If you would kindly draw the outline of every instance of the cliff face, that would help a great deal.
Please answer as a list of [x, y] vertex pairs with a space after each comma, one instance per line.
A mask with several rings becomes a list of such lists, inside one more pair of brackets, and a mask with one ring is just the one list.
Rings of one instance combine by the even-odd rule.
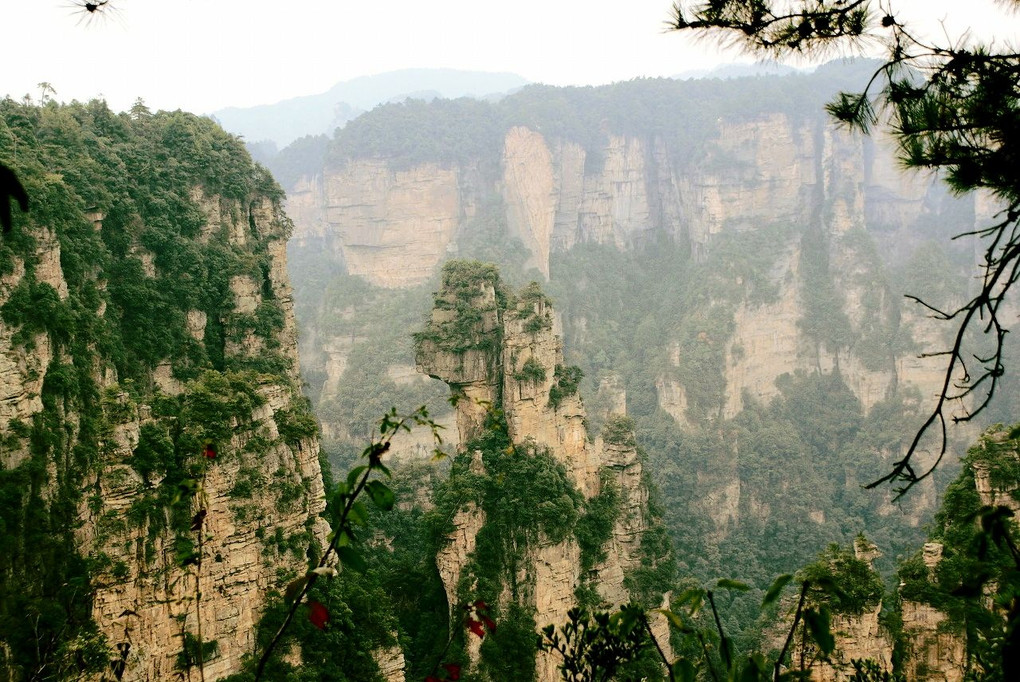
[[296, 237], [300, 244], [316, 243], [324, 249], [324, 254], [345, 264], [349, 272], [384, 287], [405, 287], [423, 282], [432, 276], [446, 255], [463, 215], [457, 172], [430, 163], [405, 171], [394, 171], [382, 160], [359, 160], [323, 178], [308, 178], [301, 181], [289, 200], [287, 211], [294, 211], [295, 223], [303, 225]]
[[861, 589], [859, 583], [866, 574], [878, 580], [877, 594], [870, 595], [870, 599], [850, 609], [840, 608], [843, 604], [837, 600], [835, 612], [831, 615], [830, 631], [833, 636], [834, 649], [829, 656], [821, 656], [812, 644], [804, 651], [804, 644], [796, 645], [791, 659], [791, 667], [796, 667], [799, 661], [811, 661], [810, 679], [819, 682], [834, 682], [854, 676], [855, 662], [869, 662], [877, 666], [880, 671], [890, 675], [894, 670], [893, 653], [896, 642], [896, 633], [891, 632], [881, 617], [883, 608], [881, 582], [872, 566], [872, 561], [881, 554], [874, 545], [861, 536], [854, 541], [853, 556], [858, 563], [856, 570], [847, 566], [847, 556], [833, 562], [833, 554], [823, 554], [823, 561], [828, 562], [838, 585], [847, 595]]
[[[198, 556], [183, 559], [178, 549], [180, 538], [159, 530], [159, 521], [151, 517], [138, 520], [139, 508], [159, 481], [139, 474], [132, 461], [140, 449], [142, 428], [161, 425], [146, 400], [135, 400], [116, 383], [103, 387], [117, 412], [103, 467], [87, 485], [96, 500], [80, 510], [87, 522], [80, 533], [89, 552], [109, 558], [110, 568], [93, 576], [96, 586], [93, 616], [114, 647], [126, 647], [124, 680], [162, 679], [179, 671], [183, 638], [189, 635], [216, 644], [204, 667], [207, 679], [217, 679], [239, 671], [242, 657], [254, 650], [256, 626], [269, 591], [278, 586], [279, 572], [301, 570], [308, 547], [324, 541], [329, 528], [318, 516], [326, 508], [315, 432], [299, 435], [287, 433], [295, 403], [301, 402], [296, 389], [296, 334], [285, 256], [286, 233], [279, 230], [286, 218], [267, 201], [257, 202], [251, 216], [255, 235], [223, 215], [237, 214], [238, 206], [217, 196], [203, 197], [200, 206], [207, 218], [202, 237], [214, 238], [227, 230], [229, 242], [238, 249], [250, 248], [249, 240], [271, 237], [267, 247], [269, 269], [261, 282], [248, 275], [232, 277], [233, 309], [226, 316], [253, 314], [266, 296], [279, 305], [284, 322], [272, 340], [290, 361], [286, 375], [259, 377], [250, 394], [250, 409], [224, 405], [230, 412], [229, 438], [215, 443], [216, 455], [202, 473], [192, 510], [205, 517], [195, 533]], [[205, 399], [227, 399], [217, 376], [205, 376], [194, 382], [166, 381], [161, 387], [183, 402]], [[227, 357], [259, 357], [267, 343], [250, 331], [226, 346]], [[203, 333], [205, 324], [195, 326], [195, 335]]]
[[[811, 679], [824, 681], [844, 678], [853, 659], [873, 660], [883, 671], [895, 671], [908, 680], [923, 682], [959, 682], [978, 669], [993, 673], [1001, 670], [1006, 658], [994, 647], [1010, 626], [1003, 586], [1015, 579], [1016, 565], [997, 533], [1016, 534], [1016, 522], [1007, 519], [999, 532], [989, 532], [984, 526], [992, 509], [1006, 509], [1010, 514], [1016, 507], [1017, 476], [1020, 453], [1016, 427], [1008, 431], [1000, 426], [991, 428], [967, 454], [957, 480], [950, 486], [932, 531], [932, 538], [899, 566], [897, 598], [893, 604], [878, 605], [859, 614], [839, 614], [832, 619], [836, 650], [829, 660], [812, 668]], [[898, 625], [896, 633], [888, 631], [879, 616], [883, 608], [894, 611]], [[844, 588], [851, 591], [855, 586], [850, 582]], [[858, 559], [863, 544], [857, 543]], [[893, 660], [894, 647], [900, 655]]]
[[[438, 294], [430, 323], [418, 338], [417, 358], [420, 370], [448, 383], [455, 397], [460, 440], [468, 448], [466, 474], [483, 477], [488, 473], [481, 449], [471, 450], [493, 427], [493, 414], [504, 417], [509, 458], [529, 458], [546, 452], [563, 471], [583, 510], [601, 495], [614, 494], [618, 506], [607, 536], [599, 538], [595, 560], [581, 556], [592, 551], [572, 532], [540, 532], [525, 546], [513, 545], [517, 556], [510, 580], [498, 594], [500, 609], [516, 604], [526, 609], [537, 626], [566, 623], [567, 611], [578, 603], [578, 590], [587, 585], [598, 594], [596, 606], [615, 607], [634, 597], [624, 580], [648, 556], [642, 555], [641, 539], [652, 523], [647, 510], [647, 495], [630, 425], [623, 425], [608, 444], [601, 438], [592, 443], [585, 430], [585, 412], [576, 391], [579, 376], [563, 364], [562, 345], [553, 328], [553, 314], [547, 298], [533, 285], [515, 295], [507, 292], [493, 271], [480, 264], [453, 262], [444, 270], [444, 286]], [[491, 519], [479, 503], [471, 501], [458, 505], [437, 563], [451, 606], [463, 602], [465, 594], [481, 588], [476, 568], [482, 535]], [[557, 680], [556, 660], [540, 652], [536, 662], [538, 680]], [[540, 506], [562, 503], [553, 490], [531, 490]], [[541, 480], [514, 482], [518, 487], [542, 487]], [[666, 644], [665, 623], [656, 627]], [[455, 465], [452, 482], [460, 478]]]
[[[937, 184], [899, 171], [889, 140], [853, 137], [835, 130], [820, 118], [796, 119], [779, 112], [740, 122], [719, 119], [696, 158], [677, 158], [661, 136], [611, 135], [594, 151], [524, 126], [511, 127], [504, 136], [498, 177], [487, 177], [477, 164], [417, 165], [406, 171], [390, 170], [382, 161], [354, 160], [327, 170], [325, 177], [303, 179], [288, 202], [296, 224], [293, 249], [317, 250], [371, 283], [386, 287], [408, 287], [427, 282], [450, 252], [456, 254], [473, 235], [479, 205], [499, 205], [490, 220], [507, 237], [518, 240], [528, 252], [523, 268], [533, 268], [549, 279], [551, 258], [581, 245], [600, 244], [625, 249], [662, 236], [689, 249], [696, 259], [709, 259], [721, 235], [737, 235], [779, 225], [820, 225], [829, 237], [831, 275], [840, 293], [839, 303], [857, 334], [868, 326], [861, 313], [873, 292], [877, 264], [859, 259], [862, 230], [894, 259], [904, 259], [918, 239], [910, 232], [921, 220], [938, 220], [944, 202]], [[733, 311], [734, 329], [726, 348], [723, 417], [732, 417], [742, 409], [745, 394], [766, 402], [777, 394], [775, 378], [798, 369], [832, 371], [837, 366], [866, 409], [883, 399], [891, 388], [916, 388], [924, 396], [938, 390], [940, 358], [916, 359], [917, 349], [896, 350], [887, 363], [860, 358], [855, 347], [814, 346], [797, 323], [805, 314], [798, 236], [786, 234], [782, 252], [768, 275], [780, 290], [774, 302], [745, 301]], [[684, 383], [664, 374], [657, 383], [661, 406], [684, 423], [688, 418]], [[932, 348], [922, 310], [905, 307], [901, 328], [924, 349]], [[321, 339], [324, 348], [335, 342]]]
[[318, 516], [325, 507], [314, 418], [298, 389], [296, 327], [285, 250], [291, 224], [281, 210], [279, 189], [252, 165], [241, 144], [205, 120], [179, 113], [118, 118], [100, 102], [39, 110], [7, 102], [0, 123], [19, 141], [15, 167], [34, 203], [0, 248], [0, 474], [3, 552], [0, 597], [0, 666], [17, 680], [48, 668], [54, 677], [114, 673], [118, 680], [154, 680], [194, 674], [201, 661], [206, 680], [239, 672], [242, 656], [252, 653], [257, 622], [279, 581], [301, 570], [328, 530]]
[[[499, 263], [514, 282], [545, 279], [562, 317], [550, 316], [548, 326], [566, 342], [568, 362], [582, 365], [592, 381], [582, 391], [622, 376], [624, 404], [639, 421], [677, 541], [692, 572], [704, 580], [752, 553], [758, 582], [807, 561], [820, 548], [851, 533], [845, 518], [902, 544], [936, 507], [935, 485], [928, 480], [905, 506], [893, 506], [885, 495], [860, 493], [861, 484], [902, 454], [904, 433], [942, 383], [940, 358], [916, 356], [942, 347], [943, 330], [901, 297], [905, 291], [937, 295], [936, 305], [952, 305], [953, 275], [974, 261], [961, 250], [923, 259], [927, 241], [969, 229], [990, 212], [985, 199], [949, 200], [934, 179], [901, 174], [889, 139], [850, 136], [830, 126], [821, 111], [824, 92], [783, 103], [748, 101], [763, 83], [742, 81], [723, 86], [742, 106], [721, 108], [697, 84], [635, 83], [595, 89], [549, 89], [478, 113], [455, 103], [391, 108], [402, 116], [413, 109], [427, 136], [403, 150], [389, 145], [385, 107], [338, 137], [323, 177], [305, 179], [290, 201], [299, 216], [292, 247], [305, 263], [324, 263], [351, 275], [373, 311], [431, 288], [444, 259], [468, 255]], [[447, 327], [459, 345], [424, 347], [417, 359], [424, 371], [447, 382], [462, 399], [454, 415], [463, 444], [484, 433], [491, 405], [498, 405], [515, 448], [525, 434], [557, 456], [573, 486], [592, 501], [615, 479], [620, 489], [636, 470], [617, 440], [591, 442], [583, 435], [584, 412], [571, 394], [558, 396], [559, 346], [494, 287], [442, 293], [430, 318], [434, 326]], [[310, 366], [309, 383], [321, 387], [324, 420], [341, 435], [343, 386], [366, 379], [356, 352], [386, 353], [394, 337], [368, 334], [355, 320], [358, 305], [322, 286], [307, 298], [318, 308], [305, 320], [322, 361]], [[448, 592], [476, 576], [471, 557], [483, 543], [493, 513], [480, 499], [451, 512], [457, 538], [442, 561]], [[569, 538], [545, 538], [550, 554], [536, 565], [544, 612], [557, 613], [557, 598], [578, 584], [572, 564], [586, 559]], [[368, 386], [382, 385], [408, 361], [389, 356]], [[473, 461], [479, 477], [492, 477], [495, 465], [485, 452]], [[620, 551], [625, 557], [632, 530], [619, 527]], [[455, 330], [469, 307], [478, 314], [469, 325]], [[613, 602], [616, 588], [598, 587], [600, 598]], [[866, 640], [873, 624], [863, 624], [855, 639]], [[606, 577], [618, 569], [595, 562]], [[539, 603], [530, 593], [520, 603]]]
[[[15, 343], [14, 338], [17, 329], [4, 324], [0, 329], [0, 402], [0, 419], [7, 425], [12, 420], [28, 420], [43, 409], [41, 394], [46, 372], [54, 352], [48, 335], [40, 332], [32, 335], [29, 343]], [[66, 300], [68, 293], [60, 265], [60, 245], [52, 231], [44, 228], [37, 236], [35, 248], [27, 259], [35, 265], [34, 270], [35, 278], [53, 288], [60, 300]], [[0, 279], [0, 291], [7, 292], [7, 297], [26, 276], [25, 260], [19, 258], [13, 262], [9, 272]], [[17, 465], [17, 461], [8, 460], [5, 464], [9, 469]]]

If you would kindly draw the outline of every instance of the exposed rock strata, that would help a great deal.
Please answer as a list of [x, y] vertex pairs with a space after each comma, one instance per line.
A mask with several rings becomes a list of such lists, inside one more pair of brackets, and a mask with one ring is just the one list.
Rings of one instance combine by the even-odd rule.
[[[590, 242], [626, 249], [657, 235], [689, 247], [695, 259], [707, 259], [717, 235], [758, 230], [776, 225], [799, 226], [820, 222], [832, 239], [833, 272], [846, 315], [858, 329], [865, 290], [857, 275], [862, 261], [843, 238], [865, 229], [894, 257], [904, 258], [917, 240], [907, 234], [918, 221], [933, 217], [943, 199], [933, 181], [900, 172], [890, 139], [853, 137], [829, 126], [824, 119], [794, 119], [775, 112], [742, 122], [720, 119], [698, 158], [682, 159], [671, 153], [665, 138], [606, 134], [601, 148], [593, 149], [522, 126], [511, 127], [503, 138], [498, 176], [482, 170], [484, 163], [424, 164], [396, 171], [378, 159], [356, 159], [299, 182], [291, 198], [296, 224], [294, 248], [320, 251], [351, 273], [384, 287], [411, 287], [426, 282], [476, 227], [473, 219], [480, 205], [496, 205], [498, 214], [486, 219], [523, 243], [529, 254], [525, 263], [549, 278], [550, 255]], [[798, 369], [832, 371], [837, 368], [867, 410], [895, 389], [917, 387], [924, 396], [939, 390], [941, 357], [917, 358], [917, 350], [899, 352], [881, 367], [865, 364], [852, 348], [814, 349], [797, 327], [803, 311], [797, 239], [792, 239], [772, 274], [781, 291], [773, 303], [740, 305], [735, 312], [735, 332], [727, 347], [723, 417], [732, 417], [742, 408], [745, 391], [764, 402], [776, 395], [775, 378]], [[675, 377], [663, 376], [656, 382], [660, 406], [682, 424], [690, 423], [685, 388]], [[901, 327], [920, 339], [933, 332], [920, 311], [906, 311]], [[329, 351], [327, 386], [334, 387], [342, 367], [342, 357]], [[341, 339], [321, 338], [321, 348], [337, 347]]]
[[[205, 679], [218, 679], [239, 670], [242, 657], [253, 650], [255, 629], [268, 592], [277, 585], [279, 569], [298, 569], [304, 564], [304, 557], [278, 553], [264, 538], [297, 536], [310, 530], [318, 543], [324, 541], [328, 528], [318, 515], [326, 508], [316, 440], [308, 437], [293, 443], [283, 442], [277, 422], [297, 397], [293, 388], [297, 370], [296, 327], [286, 263], [285, 236], [278, 227], [285, 218], [268, 200], [254, 203], [249, 220], [244, 218], [244, 211], [217, 196], [196, 190], [193, 195], [206, 217], [203, 240], [224, 229], [235, 248], [250, 248], [254, 239], [263, 242], [270, 262], [264, 283], [247, 276], [232, 277], [233, 314], [254, 314], [267, 290], [283, 311], [283, 324], [276, 337], [282, 354], [292, 360], [289, 377], [268, 380], [258, 389], [263, 403], [246, 419], [234, 424], [234, 437], [222, 445], [204, 480], [204, 542], [200, 565], [180, 568], [172, 537], [161, 535], [151, 541], [147, 525], [110, 524], [110, 519], [123, 518], [148, 485], [129, 465], [141, 425], [148, 421], [148, 407], [140, 404], [132, 416], [116, 427], [110, 447], [110, 462], [92, 484], [102, 500], [102, 506], [86, 511], [87, 531], [95, 550], [109, 555], [115, 568], [98, 578], [93, 615], [112, 643], [131, 643], [124, 680], [164, 679], [174, 674], [185, 631], [217, 643], [217, 653], [205, 666]], [[251, 498], [239, 498], [231, 492], [241, 479], [242, 469], [262, 472], [272, 485], [254, 489]], [[260, 340], [249, 334], [240, 342], [227, 342], [228, 355], [249, 356], [262, 352]], [[189, 334], [201, 340], [205, 327], [205, 314], [195, 310], [187, 315]], [[302, 491], [296, 499], [283, 505], [274, 489], [277, 485]], [[168, 373], [163, 381], [174, 394], [185, 388]], [[258, 438], [272, 445], [259, 455], [248, 445]], [[118, 571], [117, 565], [127, 566], [126, 575]]]
[[966, 668], [966, 637], [942, 629], [942, 625], [947, 619], [946, 615], [930, 605], [917, 602], [904, 601], [901, 606], [901, 612], [904, 639], [908, 642], [907, 653], [904, 662], [904, 672], [906, 679], [921, 682], [959, 682], [964, 679]]
[[[844, 680], [854, 673], [853, 661], [870, 661], [878, 665], [880, 671], [893, 672], [894, 635], [882, 624], [880, 617], [883, 606], [880, 600], [874, 607], [866, 608], [860, 613], [838, 613], [833, 616], [830, 629], [835, 641], [835, 650], [827, 659], [816, 661], [811, 670], [810, 679], [815, 682], [836, 682]], [[867, 562], [869, 569], [873, 560], [880, 555], [877, 547], [861, 537], [854, 544], [854, 553], [857, 559]]]
[[[586, 500], [595, 497], [607, 480], [619, 490], [620, 510], [606, 547], [606, 558], [587, 576], [608, 607], [620, 606], [631, 598], [623, 579], [640, 564], [641, 537], [648, 527], [647, 496], [632, 432], [621, 442], [588, 441], [584, 409], [576, 392], [550, 400], [563, 359], [561, 342], [553, 331], [553, 312], [544, 296], [525, 295], [510, 308], [500, 307], [493, 284], [483, 282], [473, 293], [461, 294], [473, 310], [480, 311], [468, 336], [485, 349], [449, 351], [440, 340], [421, 340], [418, 355], [419, 369], [447, 382], [458, 397], [457, 420], [462, 444], [480, 434], [488, 409], [501, 408], [513, 443], [528, 441], [545, 448], [564, 466], [568, 477]], [[579, 547], [571, 535], [557, 543], [540, 536], [537, 546], [529, 547], [520, 571], [530, 586], [524, 593], [538, 625], [565, 623], [568, 610], [576, 604], [575, 590], [582, 584]], [[436, 560], [450, 605], [456, 603], [462, 573], [474, 550], [477, 535], [485, 523], [485, 514], [471, 502], [457, 511], [446, 543]], [[457, 320], [457, 295], [444, 291], [439, 293], [431, 324], [440, 328]], [[538, 680], [545, 682], [559, 679], [556, 659], [540, 652], [536, 663]], [[663, 646], [669, 647], [665, 624], [657, 622], [655, 629]], [[470, 469], [483, 472], [480, 456], [474, 455]]]
[[[93, 529], [95, 549], [107, 553], [115, 564], [111, 572], [98, 577], [93, 613], [97, 622], [113, 643], [131, 643], [124, 680], [168, 679], [175, 674], [183, 632], [198, 633], [200, 613], [202, 638], [217, 642], [217, 653], [205, 666], [206, 679], [218, 679], [239, 670], [242, 657], [253, 650], [256, 627], [268, 591], [277, 586], [277, 569], [300, 566], [304, 562], [270, 548], [262, 538], [281, 532], [286, 538], [303, 531], [325, 508], [317, 441], [308, 438], [293, 446], [280, 442], [274, 415], [291, 404], [290, 390], [269, 383], [260, 391], [267, 402], [252, 415], [252, 423], [219, 451], [218, 464], [211, 466], [203, 484], [206, 497], [205, 537], [201, 566], [180, 569], [172, 537], [157, 537], [148, 548], [148, 525], [113, 524], [114, 519], [125, 519], [147, 485], [127, 463], [137, 442], [140, 420], [132, 420], [116, 428], [110, 463], [92, 485], [104, 503], [85, 517]], [[271, 489], [262, 489], [246, 500], [230, 495], [243, 467], [255, 467], [306, 491], [301, 500], [282, 509]], [[256, 459], [244, 452], [245, 444], [256, 436], [278, 443]], [[321, 518], [313, 527], [319, 541], [324, 540], [327, 530]]]
[[[332, 250], [346, 265], [349, 272], [385, 287], [401, 287], [425, 282], [445, 257], [461, 218], [461, 203], [457, 171], [428, 164], [406, 171], [393, 171], [382, 161], [363, 160], [353, 162], [340, 172], [325, 178], [326, 224], [313, 224], [309, 229], [325, 228], [323, 245]], [[300, 237], [305, 238], [315, 233], [301, 233]]]
[[[81, 526], [74, 531], [80, 553], [92, 561], [92, 616], [110, 645], [112, 657], [122, 656], [124, 681], [172, 679], [179, 671], [184, 632], [216, 643], [216, 652], [204, 665], [205, 680], [215, 680], [239, 671], [242, 657], [253, 652], [255, 628], [270, 590], [278, 587], [279, 571], [299, 570], [305, 563], [305, 555], [277, 554], [264, 537], [308, 535], [322, 542], [328, 530], [319, 516], [325, 504], [315, 436], [286, 442], [277, 424], [297, 398], [296, 328], [285, 257], [287, 223], [278, 206], [260, 196], [249, 206], [195, 189], [190, 196], [206, 219], [197, 238], [200, 244], [222, 235], [238, 250], [265, 249], [267, 269], [261, 282], [247, 275], [232, 278], [233, 306], [218, 323], [229, 324], [228, 316], [252, 314], [269, 292], [283, 316], [274, 340], [283, 356], [291, 359], [291, 368], [278, 375], [263, 374], [257, 389], [259, 406], [234, 421], [230, 441], [219, 443], [216, 461], [210, 463], [193, 511], [205, 510], [201, 560], [182, 567], [173, 534], [165, 529], [167, 519], [154, 527], [141, 500], [160, 484], [160, 475], [145, 479], [132, 464], [143, 426], [155, 422], [150, 406], [119, 386], [115, 368], [97, 365], [91, 371], [103, 395], [104, 429], [101, 458], [87, 479], [76, 482], [86, 492], [79, 511]], [[55, 349], [47, 333], [33, 334], [28, 343], [15, 337], [18, 330], [0, 322], [0, 431], [7, 433], [13, 422], [28, 423], [45, 408], [40, 397]], [[37, 246], [30, 265], [35, 281], [51, 286], [61, 300], [68, 298], [56, 236], [44, 229], [33, 233]], [[150, 381], [167, 395], [179, 395], [189, 387], [173, 375], [169, 358], [155, 366]], [[233, 493], [243, 469], [259, 472], [272, 482], [245, 499]], [[193, 308], [185, 313], [186, 334], [198, 344], [206, 338], [208, 313]], [[26, 274], [25, 263], [16, 258], [13, 269], [0, 280], [0, 303], [4, 303]], [[226, 347], [228, 358], [255, 357], [264, 350], [252, 335]], [[81, 426], [79, 416], [58, 406], [71, 449]], [[137, 247], [125, 257], [142, 260], [143, 272], [151, 278], [158, 270], [154, 257]], [[15, 468], [28, 451], [4, 449], [3, 469]], [[272, 486], [278, 484], [299, 492], [284, 505]], [[78, 363], [64, 347], [62, 362]], [[59, 481], [54, 464], [48, 480]], [[255, 440], [267, 443], [264, 448], [253, 447]], [[151, 514], [170, 514], [163, 508]]]

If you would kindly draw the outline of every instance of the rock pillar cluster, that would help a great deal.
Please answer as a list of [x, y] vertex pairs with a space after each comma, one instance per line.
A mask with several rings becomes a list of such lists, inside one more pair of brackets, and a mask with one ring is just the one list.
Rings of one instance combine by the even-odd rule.
[[[624, 427], [607, 440], [588, 438], [585, 411], [577, 391], [580, 373], [564, 364], [561, 340], [555, 332], [552, 306], [536, 284], [512, 293], [501, 283], [493, 266], [455, 261], [445, 268], [443, 284], [427, 327], [417, 338], [418, 369], [448, 383], [455, 397], [460, 440], [468, 449], [497, 414], [502, 416], [511, 442], [546, 450], [560, 464], [582, 500], [590, 501], [611, 486], [619, 498], [613, 527], [602, 547], [602, 559], [590, 567], [582, 568], [581, 546], [572, 533], [557, 542], [542, 536], [534, 546], [525, 547], [520, 572], [529, 587], [520, 593], [538, 626], [565, 623], [568, 610], [577, 604], [577, 590], [583, 585], [593, 586], [604, 608], [618, 607], [632, 598], [624, 579], [641, 561], [641, 538], [649, 528], [648, 497], [630, 423], [624, 416], [615, 418]], [[450, 605], [457, 604], [459, 581], [476, 548], [476, 539], [486, 523], [486, 514], [471, 501], [457, 510], [447, 542], [437, 559]], [[554, 657], [538, 654], [537, 678], [542, 681], [559, 679]], [[471, 471], [485, 473], [478, 452], [471, 455]], [[668, 648], [666, 627], [656, 627], [661, 643]]]

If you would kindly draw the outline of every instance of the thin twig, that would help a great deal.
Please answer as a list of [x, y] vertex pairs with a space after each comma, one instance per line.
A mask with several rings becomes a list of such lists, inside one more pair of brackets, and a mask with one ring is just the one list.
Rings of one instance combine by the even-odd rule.
[[782, 664], [791, 645], [796, 631], [797, 626], [801, 618], [810, 582], [805, 580], [802, 587], [793, 623], [788, 634], [774, 666], [773, 682], [778, 682], [780, 675]]
[[[293, 619], [299, 606], [319, 576], [314, 572], [309, 572], [301, 590], [292, 603], [283, 622], [271, 640], [260, 658], [255, 674], [255, 682], [261, 679], [265, 667], [276, 646], [282, 638], [285, 631]], [[330, 556], [335, 550], [340, 538], [344, 535], [348, 517], [357, 497], [364, 488], [372, 471], [372, 467], [367, 467], [354, 490], [349, 495], [332, 540], [318, 563], [320, 568], [325, 566]], [[389, 446], [389, 437], [379, 445], [381, 450], [385, 451]]]
[[675, 682], [674, 676], [671, 663], [667, 658], [663, 650], [659, 644], [651, 628], [646, 614], [642, 613], [641, 618], [643, 624], [656, 649], [666, 668], [668, 678], [671, 682]]
[[711, 607], [715, 622], [720, 638], [720, 647], [725, 665], [727, 670], [732, 669], [732, 664], [730, 648], [728, 645], [728, 639], [725, 634], [718, 613], [714, 600], [713, 592], [707, 589], [706, 593]]

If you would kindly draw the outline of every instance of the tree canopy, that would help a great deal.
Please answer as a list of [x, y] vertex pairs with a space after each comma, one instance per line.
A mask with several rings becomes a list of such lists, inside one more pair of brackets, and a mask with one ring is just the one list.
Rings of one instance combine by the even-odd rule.
[[[913, 455], [934, 437], [941, 457], [947, 449], [947, 423], [971, 420], [988, 406], [1005, 371], [1003, 362], [1006, 296], [1020, 276], [1020, 177], [1016, 173], [1020, 132], [1020, 54], [1000, 50], [969, 37], [931, 41], [914, 32], [909, 21], [885, 4], [868, 0], [712, 0], [708, 2], [675, 2], [669, 26], [674, 30], [702, 32], [769, 58], [830, 55], [831, 49], [857, 51], [866, 41], [884, 46], [885, 57], [859, 91], [839, 94], [826, 108], [835, 119], [860, 132], [870, 133], [877, 125], [888, 129], [897, 141], [901, 161], [907, 168], [935, 170], [955, 193], [985, 191], [1000, 207], [990, 225], [979, 225], [958, 236], [982, 239], [976, 291], [966, 292], [967, 300], [956, 308], [941, 309], [915, 298], [935, 316], [956, 326], [951, 347], [933, 353], [947, 359], [942, 389], [904, 456], [870, 488], [885, 482], [901, 483], [900, 493], [931, 474], [937, 465], [917, 466]], [[1018, 0], [999, 1], [1002, 13], [1020, 9]]]

